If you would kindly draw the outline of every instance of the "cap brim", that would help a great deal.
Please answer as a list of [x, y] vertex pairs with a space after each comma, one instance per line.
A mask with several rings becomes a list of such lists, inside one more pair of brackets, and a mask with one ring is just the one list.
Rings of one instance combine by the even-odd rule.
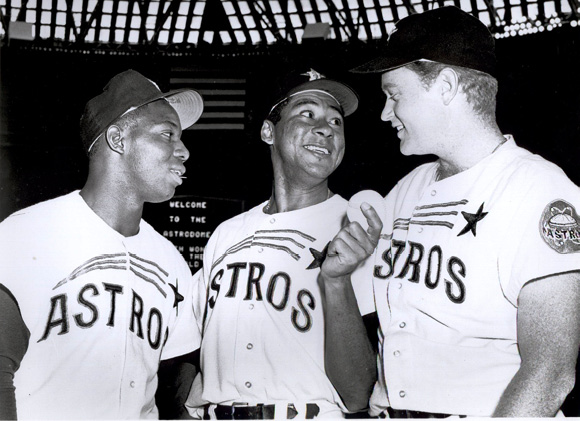
[[356, 111], [358, 107], [358, 95], [349, 87], [343, 83], [324, 78], [311, 81], [304, 83], [289, 91], [289, 92], [286, 98], [308, 90], [317, 90], [326, 92], [336, 100], [343, 110], [345, 116], [348, 116]]
[[181, 90], [176, 90], [165, 93], [162, 97], [166, 99], [170, 105], [174, 108], [177, 113], [180, 120], [182, 130], [185, 130], [199, 120], [204, 108], [203, 100], [200, 94], [196, 91], [189, 89], [179, 89]]
[[355, 73], [381, 73], [398, 68], [417, 61], [421, 60], [421, 58], [411, 59], [407, 58], [395, 57], [386, 57], [382, 56], [372, 60], [362, 65], [350, 70], [350, 72]]

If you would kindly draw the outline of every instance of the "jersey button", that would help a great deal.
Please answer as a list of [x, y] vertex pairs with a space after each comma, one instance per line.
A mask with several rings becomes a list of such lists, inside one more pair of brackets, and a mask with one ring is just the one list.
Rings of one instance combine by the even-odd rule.
[[398, 283], [397, 286], [398, 289], [401, 289], [402, 287], [402, 283]]
[[435, 196], [437, 194], [436, 190], [432, 190], [431, 192], [431, 196]]
[[253, 344], [252, 343], [248, 343], [247, 345], [247, 349], [250, 350], [253, 348]]
[[133, 388], [135, 387], [135, 382], [133, 381], [130, 382], [130, 387]]
[[418, 230], [419, 233], [422, 233], [423, 232], [423, 228], [421, 227], [419, 227]]
[[249, 307], [250, 310], [254, 309], [254, 304], [250, 304]]
[[406, 396], [406, 392], [402, 390], [399, 392], [399, 396], [402, 398], [404, 398]]
[[393, 354], [395, 357], [399, 357], [400, 355], [400, 351], [397, 350], [393, 352]]
[[399, 325], [400, 328], [405, 328], [406, 324], [405, 322], [401, 322]]
[[247, 388], [251, 388], [252, 386], [251, 381], [250, 383], [249, 381], [245, 383], [245, 385]]
[[261, 246], [258, 250], [258, 253], [262, 253], [263, 252], [263, 248]]
[[274, 219], [273, 217], [270, 221], [271, 224], [274, 224], [276, 221], [275, 217]]

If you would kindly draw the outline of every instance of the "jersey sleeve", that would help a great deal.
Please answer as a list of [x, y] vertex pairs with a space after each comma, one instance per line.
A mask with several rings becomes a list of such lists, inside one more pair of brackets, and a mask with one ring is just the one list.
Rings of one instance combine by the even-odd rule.
[[16, 300], [8, 290], [0, 283], [0, 419], [17, 419], [15, 395], [15, 388], [13, 383], [14, 373], [18, 370], [21, 361], [28, 347], [28, 343], [30, 334], [21, 316]]
[[524, 173], [517, 176], [527, 178], [526, 188], [520, 188], [522, 180], [513, 179], [513, 184], [520, 187], [512, 192], [515, 211], [505, 222], [504, 234], [501, 238], [498, 268], [501, 284], [507, 299], [516, 307], [521, 288], [529, 281], [542, 279], [553, 275], [580, 270], [580, 217], [577, 212], [580, 208], [580, 189], [569, 180], [561, 171], [550, 168], [534, 174]]
[[195, 287], [195, 281], [185, 261], [183, 261], [180, 270], [179, 284], [177, 290], [175, 300], [175, 310], [172, 314], [173, 321], [168, 334], [168, 338], [162, 352], [161, 360], [165, 360], [189, 353], [200, 348], [201, 340], [200, 328], [198, 324], [196, 311], [194, 304], [197, 299], [197, 295], [198, 291]]
[[202, 332], [203, 328], [203, 320], [205, 312], [205, 308], [207, 297], [207, 290], [205, 280], [205, 272], [203, 267], [196, 271], [196, 272], [193, 276], [193, 304], [194, 312], [199, 331]]
[[353, 273], [351, 276], [351, 281], [352, 285], [361, 315], [366, 315], [376, 311], [374, 298], [373, 281], [374, 254], [366, 259]]

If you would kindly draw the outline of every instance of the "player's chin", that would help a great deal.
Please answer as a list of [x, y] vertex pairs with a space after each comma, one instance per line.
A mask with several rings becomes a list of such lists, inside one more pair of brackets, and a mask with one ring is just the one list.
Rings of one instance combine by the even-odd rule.
[[401, 154], [402, 154], [406, 156], [412, 155], [412, 151], [408, 144], [404, 139], [400, 139], [399, 146]]
[[150, 196], [149, 200], [147, 201], [150, 203], [161, 203], [166, 201], [169, 200], [174, 197], [176, 191], [175, 187], [171, 187], [169, 188], [168, 188], [163, 191], [157, 192], [157, 194]]
[[408, 138], [401, 138], [400, 143], [400, 150], [401, 154], [407, 156], [419, 154], [418, 152], [411, 141], [410, 142]]
[[338, 166], [339, 165], [326, 165], [322, 166], [320, 165], [313, 168], [311, 168], [310, 171], [313, 176], [322, 180], [326, 179], [335, 171]]

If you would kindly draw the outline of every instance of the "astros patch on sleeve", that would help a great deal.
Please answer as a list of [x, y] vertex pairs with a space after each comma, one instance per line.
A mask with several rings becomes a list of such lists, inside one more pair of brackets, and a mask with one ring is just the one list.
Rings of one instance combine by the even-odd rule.
[[573, 206], [564, 200], [558, 199], [548, 204], [545, 208], [542, 214], [540, 224], [540, 233], [545, 242], [553, 249], [559, 253], [563, 254], [572, 253], [580, 251], [580, 218]]

